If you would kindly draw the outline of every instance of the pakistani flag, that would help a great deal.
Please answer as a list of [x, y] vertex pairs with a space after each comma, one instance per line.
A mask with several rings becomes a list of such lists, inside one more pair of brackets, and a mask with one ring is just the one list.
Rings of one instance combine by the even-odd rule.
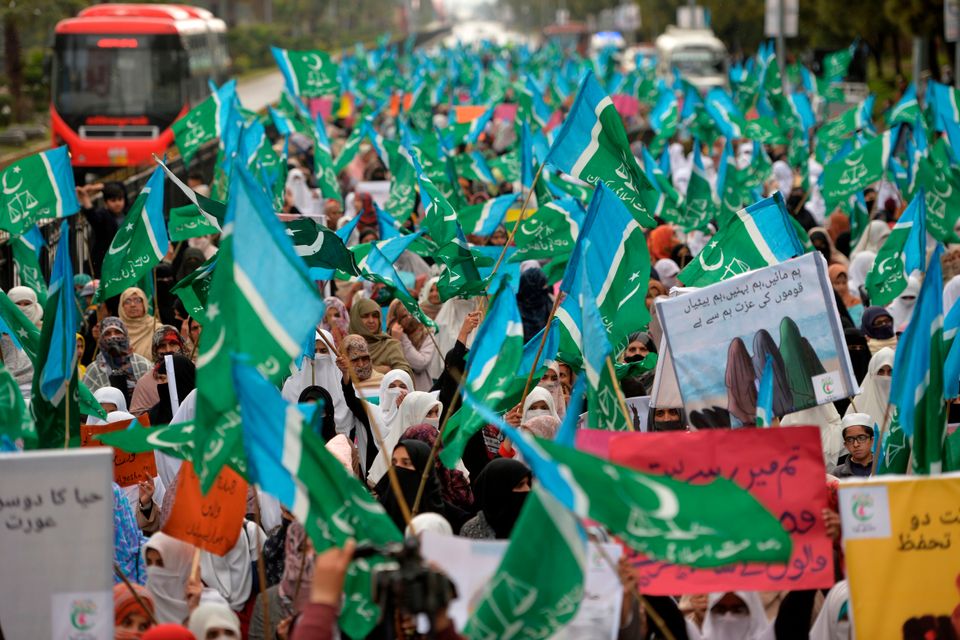
[[103, 261], [102, 276], [94, 302], [99, 302], [120, 294], [150, 272], [167, 253], [169, 242], [163, 212], [165, 174], [162, 168], [157, 167], [127, 213], [122, 225], [116, 234]]
[[609, 341], [616, 349], [629, 334], [646, 326], [649, 321], [649, 313], [644, 303], [650, 271], [650, 259], [643, 230], [620, 199], [601, 182], [596, 188], [576, 244], [566, 268], [560, 290], [567, 295], [556, 312], [561, 324], [561, 341], [560, 352], [562, 360], [575, 365], [581, 362], [583, 341], [580, 324], [581, 262], [586, 263], [586, 270], [595, 281], [590, 284], [596, 295], [596, 305], [606, 328]]
[[694, 154], [692, 170], [685, 197], [682, 224], [684, 231], [705, 230], [709, 222], [719, 215], [719, 201], [705, 173], [699, 141], [694, 140]]
[[839, 159], [834, 160], [825, 166], [823, 170], [821, 192], [828, 203], [838, 201], [879, 181], [883, 176], [892, 151], [899, 135], [899, 125], [872, 139], [860, 148]]
[[36, 448], [38, 438], [31, 414], [27, 409], [22, 393], [14, 377], [0, 361], [0, 452]]
[[[321, 552], [333, 546], [342, 546], [352, 537], [357, 543], [380, 546], [402, 541], [402, 536], [383, 508], [356, 478], [326, 449], [322, 437], [312, 431], [306, 418], [298, 407], [284, 401], [276, 387], [261, 376], [255, 368], [237, 364], [233, 370], [233, 379], [239, 400], [243, 425], [243, 443], [248, 463], [248, 477], [264, 491], [277, 498], [304, 526], [316, 550]], [[366, 637], [377, 623], [381, 613], [371, 597], [370, 560], [360, 559], [351, 563], [348, 573], [345, 603], [339, 619], [340, 629], [350, 637]]]
[[574, 516], [553, 497], [536, 484], [525, 500], [523, 508], [511, 534], [510, 543], [493, 577], [486, 586], [467, 623], [464, 633], [469, 638], [550, 638], [574, 617], [583, 598], [583, 587], [586, 569], [586, 535]]
[[198, 373], [195, 450], [193, 463], [198, 472], [203, 490], [207, 490], [227, 460], [240, 450], [241, 423], [232, 377], [232, 358], [238, 358], [255, 367], [275, 385], [288, 375], [293, 360], [300, 354], [307, 335], [322, 317], [324, 306], [302, 260], [298, 257], [284, 229], [274, 214], [268, 198], [242, 166], [234, 166], [226, 222], [209, 293], [203, 337], [197, 364]]
[[335, 232], [309, 218], [302, 218], [285, 222], [286, 232], [292, 240], [295, 252], [300, 256], [308, 267], [312, 267], [338, 270], [349, 275], [359, 275], [356, 263], [352, 254]]
[[533, 259], [552, 259], [568, 257], [574, 248], [585, 218], [585, 213], [581, 205], [571, 197], [567, 196], [542, 205], [534, 214], [526, 218], [521, 222], [514, 239], [516, 250], [509, 260], [511, 262], [520, 262]]
[[873, 266], [867, 275], [865, 286], [872, 305], [885, 306], [893, 301], [907, 287], [907, 276], [915, 270], [922, 270], [925, 258], [926, 238], [925, 224], [926, 218], [926, 207], [924, 193], [921, 188], [897, 222], [878, 253]]
[[0, 197], [0, 229], [8, 232], [12, 235], [19, 235], [42, 218], [63, 218], [74, 214], [81, 208], [76, 196], [74, 179], [67, 146], [61, 147], [35, 154], [14, 162], [0, 173], [0, 186], [2, 190]]
[[189, 315], [203, 325], [207, 323], [205, 308], [207, 304], [212, 277], [217, 261], [217, 254], [215, 254], [196, 269], [174, 285], [170, 290], [180, 299]]
[[944, 249], [939, 244], [931, 257], [916, 305], [906, 330], [901, 336], [896, 350], [891, 388], [890, 401], [899, 411], [899, 418], [904, 434], [912, 439], [913, 473], [934, 474], [942, 472], [946, 418], [943, 367], [946, 357], [943, 341], [943, 314], [941, 257]]
[[748, 271], [776, 264], [800, 255], [804, 252], [780, 192], [748, 206], [727, 219], [724, 225], [701, 251], [696, 258], [681, 271], [678, 278], [685, 286], [701, 287], [713, 284]]
[[287, 90], [293, 95], [303, 98], [312, 98], [340, 94], [340, 89], [337, 66], [328, 53], [318, 50], [295, 51], [271, 47], [271, 51], [284, 78]]
[[651, 228], [657, 225], [650, 214], [657, 204], [658, 192], [652, 186], [630, 150], [628, 139], [619, 115], [612, 101], [603, 91], [592, 72], [588, 72], [581, 82], [577, 96], [544, 161], [570, 175], [594, 185], [601, 181], [624, 203], [637, 221], [644, 226]]
[[45, 305], [47, 298], [48, 287], [39, 263], [40, 250], [46, 243], [38, 227], [35, 225], [21, 236], [11, 237], [10, 242], [13, 257], [21, 283], [34, 291], [37, 295], [38, 301], [41, 305]]
[[605, 526], [632, 548], [657, 560], [697, 567], [719, 567], [743, 561], [772, 563], [785, 562], [790, 558], [792, 542], [776, 517], [745, 490], [727, 478], [717, 478], [708, 484], [689, 484], [669, 477], [650, 474], [623, 467], [556, 442], [534, 437], [505, 424], [499, 416], [465, 393], [465, 403], [471, 405], [488, 421], [507, 435], [532, 469], [538, 484], [577, 516], [593, 520]]

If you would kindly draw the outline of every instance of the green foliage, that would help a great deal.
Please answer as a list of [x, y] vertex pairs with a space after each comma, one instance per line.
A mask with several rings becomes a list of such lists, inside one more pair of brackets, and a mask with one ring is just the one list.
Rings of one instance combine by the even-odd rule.
[[943, 15], [943, 0], [885, 0], [883, 4], [883, 10], [886, 16], [893, 24], [898, 26], [907, 35], [933, 37], [942, 35]]

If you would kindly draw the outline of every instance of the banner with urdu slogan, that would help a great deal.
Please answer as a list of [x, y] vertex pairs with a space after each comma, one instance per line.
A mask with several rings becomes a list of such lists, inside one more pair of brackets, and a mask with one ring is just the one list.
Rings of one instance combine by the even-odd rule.
[[856, 395], [858, 391], [824, 258], [815, 252], [785, 262], [743, 274], [704, 288], [657, 301], [656, 307], [686, 410], [693, 424], [700, 426], [754, 426], [756, 418], [757, 386], [768, 354], [774, 358], [774, 415], [779, 416]]
[[843, 481], [838, 491], [847, 576], [849, 581], [851, 617], [856, 637], [874, 640], [899, 640], [903, 638], [953, 638], [954, 634], [960, 578], [960, 507], [960, 473], [928, 477], [906, 476], [885, 476], [879, 479]]

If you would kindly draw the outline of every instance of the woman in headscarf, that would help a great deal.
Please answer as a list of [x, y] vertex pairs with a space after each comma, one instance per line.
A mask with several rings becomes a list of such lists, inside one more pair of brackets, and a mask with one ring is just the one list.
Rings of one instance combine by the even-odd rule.
[[[434, 319], [438, 329], [436, 337], [441, 356], [445, 359], [450, 351], [457, 344], [461, 327], [469, 314], [476, 310], [476, 301], [469, 299], [454, 297], [443, 303]], [[475, 330], [468, 334], [467, 341], [463, 343], [465, 347], [470, 348]]]
[[174, 268], [172, 264], [162, 261], [155, 267], [156, 281], [156, 311], [161, 323], [165, 325], [174, 325], [179, 324], [175, 310], [175, 305], [180, 301], [171, 290], [176, 283]]
[[864, 301], [866, 293], [865, 286], [867, 276], [874, 264], [876, 257], [876, 253], [865, 251], [854, 255], [851, 261], [848, 272], [848, 286], [849, 294], [858, 298]]
[[218, 602], [202, 602], [191, 614], [187, 625], [189, 630], [197, 640], [203, 638], [216, 640], [220, 639], [227, 640], [246, 638], [242, 622], [230, 608]]
[[74, 285], [74, 294], [78, 310], [83, 314], [87, 307], [86, 297], [81, 293], [86, 285], [93, 282], [93, 278], [88, 274], [83, 273], [79, 273], [74, 275], [73, 281]]
[[552, 440], [556, 437], [561, 422], [549, 415], [532, 417], [520, 425], [520, 430], [525, 431], [537, 437]]
[[661, 296], [667, 296], [669, 292], [664, 284], [655, 279], [651, 278], [648, 284], [648, 289], [645, 300], [645, 304], [647, 308], [650, 308], [655, 299]]
[[560, 421], [560, 417], [557, 412], [553, 396], [548, 390], [540, 386], [535, 386], [530, 392], [524, 400], [522, 408], [520, 413], [518, 425], [523, 423], [535, 417], [543, 415], [548, 415]]
[[728, 348], [727, 361], [725, 375], [725, 384], [727, 388], [727, 408], [730, 414], [740, 421], [742, 425], [749, 426], [756, 424], [757, 393], [756, 378], [753, 362], [745, 344], [738, 336], [732, 340]]
[[829, 265], [836, 264], [840, 264], [845, 265], [849, 264], [849, 260], [837, 250], [827, 231], [821, 227], [813, 227], [808, 233], [811, 243], [824, 257]]
[[150, 375], [143, 376], [138, 380], [133, 393], [130, 408], [130, 412], [137, 417], [158, 403], [160, 399], [157, 389], [161, 376], [159, 369], [165, 355], [172, 354], [186, 355], [185, 343], [178, 330], [170, 325], [161, 325], [154, 334], [152, 341], [152, 352], [153, 370]]
[[436, 394], [416, 391], [412, 391], [403, 395], [398, 414], [391, 422], [388, 431], [383, 434], [385, 449], [379, 452], [368, 474], [367, 480], [370, 486], [375, 486], [387, 471], [387, 458], [383, 451], [392, 451], [400, 440], [403, 434], [409, 427], [421, 424], [429, 424], [435, 427], [439, 427], [439, 416], [443, 406], [436, 398]]
[[668, 224], [664, 224], [657, 227], [650, 232], [647, 241], [649, 254], [652, 261], [670, 258], [672, 250], [679, 244], [673, 227]]
[[342, 374], [336, 363], [337, 354], [330, 351], [327, 343], [335, 344], [333, 334], [326, 330], [315, 333], [314, 358], [304, 357], [299, 367], [283, 384], [282, 397], [289, 402], [298, 402], [302, 392], [311, 387], [320, 387], [328, 393], [331, 399], [334, 419], [337, 425], [343, 425], [342, 433], [349, 433], [350, 413], [342, 389]]
[[783, 317], [780, 324], [780, 342], [779, 349], [786, 367], [787, 377], [796, 408], [813, 406], [817, 404], [812, 378], [826, 372], [819, 358], [807, 339], [803, 337], [795, 321], [789, 317]]
[[192, 273], [204, 263], [206, 259], [202, 251], [198, 249], [190, 247], [185, 249], [181, 255], [180, 263], [176, 275], [176, 279], [178, 282]]
[[424, 325], [406, 309], [400, 299], [395, 299], [388, 308], [387, 325], [390, 335], [400, 342], [405, 358], [413, 370], [414, 387], [421, 391], [427, 391], [432, 388], [434, 380], [443, 370], [442, 358], [438, 353], [430, 334], [432, 330]]
[[[112, 483], [114, 506], [113, 512], [114, 530], [114, 563], [129, 581], [138, 584], [143, 584], [147, 577], [141, 549], [147, 539], [143, 535], [138, 525], [129, 501], [122, 489], [115, 482]], [[114, 574], [114, 583], [120, 583], [121, 579]]]
[[849, 616], [849, 583], [845, 580], [840, 580], [827, 593], [819, 613], [809, 633], [809, 640], [847, 640], [851, 637], [851, 624]]
[[[280, 581], [256, 596], [251, 615], [247, 640], [273, 640], [277, 639], [276, 626], [283, 620], [303, 611], [309, 599], [314, 566], [314, 550], [303, 526], [298, 522], [293, 521], [286, 529], [283, 560], [283, 567]], [[264, 629], [263, 598], [266, 597], [271, 629]]]
[[152, 535], [143, 548], [147, 576], [146, 587], [153, 599], [155, 607], [155, 616], [158, 623], [182, 623], [187, 617], [189, 612], [186, 600], [186, 589], [195, 549], [193, 545], [183, 542], [164, 533], [159, 532]]
[[418, 298], [418, 303], [422, 311], [430, 318], [435, 320], [442, 306], [437, 286], [440, 278], [435, 276], [428, 279], [421, 288]]
[[861, 384], [860, 392], [856, 397], [846, 413], [865, 413], [871, 416], [882, 432], [887, 432], [895, 409], [890, 403], [890, 394], [895, 351], [890, 348], [881, 348], [870, 360], [867, 374]]
[[140, 640], [144, 632], [153, 626], [154, 612], [154, 604], [149, 592], [143, 586], [134, 583], [128, 584], [119, 583], [114, 585], [113, 591], [114, 627], [114, 640]]
[[341, 299], [335, 296], [329, 296], [324, 299], [326, 310], [321, 328], [329, 333], [332, 337], [331, 343], [339, 345], [340, 340], [350, 332], [349, 326], [350, 322], [349, 312]]
[[739, 591], [714, 593], [709, 594], [707, 601], [707, 609], [701, 633], [702, 640], [774, 640], [773, 625], [768, 621], [760, 596], [756, 592]]
[[859, 253], [864, 252], [870, 252], [877, 254], [891, 232], [890, 226], [886, 222], [879, 220], [872, 220], [862, 234], [857, 243], [851, 251], [851, 256], [855, 256]]
[[179, 408], [179, 405], [196, 386], [196, 367], [189, 357], [179, 354], [171, 355], [173, 366], [173, 378], [175, 378], [176, 406], [174, 406], [170, 386], [170, 379], [165, 360], [161, 361], [158, 367], [158, 374], [162, 380], [157, 386], [158, 400], [148, 411], [151, 426], [171, 424], [175, 410]]
[[535, 267], [522, 272], [516, 296], [521, 318], [523, 324], [524, 342], [528, 341], [544, 328], [549, 317], [553, 304], [553, 299], [551, 295], [547, 278], [542, 269]]
[[401, 343], [382, 331], [381, 310], [375, 301], [366, 298], [362, 298], [354, 302], [350, 312], [350, 332], [362, 336], [367, 343], [373, 367], [383, 373], [396, 369], [401, 369], [412, 375], [412, 369], [403, 355]]
[[654, 270], [656, 271], [660, 281], [668, 291], [673, 287], [678, 285], [677, 277], [680, 271], [679, 265], [671, 259], [660, 259], [654, 265]]
[[[453, 470], [445, 466], [438, 457], [434, 462], [437, 475], [441, 485], [441, 491], [444, 501], [461, 509], [470, 510], [473, 504], [473, 493], [465, 469], [460, 461]], [[400, 440], [418, 440], [433, 448], [439, 433], [438, 428], [428, 422], [407, 428], [403, 433]]]
[[99, 353], [88, 368], [83, 382], [93, 391], [106, 386], [117, 386], [128, 398], [132, 393], [137, 381], [152, 370], [151, 364], [148, 359], [132, 351], [126, 326], [120, 318], [110, 316], [103, 319], [100, 324]]
[[826, 230], [832, 242], [836, 245], [840, 237], [844, 234], [849, 234], [851, 227], [849, 217], [847, 214], [839, 210], [835, 210], [829, 217], [827, 221], [827, 226]]
[[833, 264], [828, 267], [828, 275], [835, 292], [843, 302], [844, 306], [849, 309], [862, 305], [862, 302], [860, 298], [852, 294], [849, 288], [848, 269], [847, 265], [837, 264]]
[[512, 459], [498, 458], [486, 465], [475, 481], [475, 504], [479, 505], [480, 509], [476, 516], [466, 522], [461, 529], [459, 536], [476, 539], [508, 539], [518, 518], [531, 487], [532, 475], [530, 469], [523, 463]]
[[[408, 508], [412, 509], [416, 498], [422, 476], [431, 453], [430, 447], [424, 443], [416, 440], [401, 440], [392, 451], [392, 461], [400, 489]], [[400, 504], [392, 489], [389, 476], [385, 473], [374, 489], [380, 503], [399, 530], [404, 531], [406, 524]], [[433, 512], [442, 514], [450, 520], [446, 506], [443, 501], [440, 483], [433, 468], [429, 474], [417, 513]]]
[[848, 352], [850, 356], [853, 369], [857, 379], [858, 383], [862, 383], [867, 373], [871, 355], [866, 338], [859, 329], [845, 329], [844, 334]]
[[201, 579], [206, 586], [214, 589], [225, 599], [232, 610], [239, 613], [243, 620], [249, 620], [248, 603], [251, 599], [254, 571], [259, 551], [267, 537], [256, 523], [245, 520], [240, 529], [240, 533], [233, 547], [222, 556], [203, 550], [200, 554], [200, 567]]
[[766, 361], [766, 355], [772, 356], [774, 377], [774, 415], [782, 416], [794, 410], [794, 400], [790, 388], [783, 356], [771, 336], [764, 328], [755, 333], [753, 344], [753, 360], [755, 376], [760, 380]]
[[7, 294], [11, 301], [17, 305], [19, 309], [38, 329], [42, 329], [43, 311], [43, 307], [39, 304], [36, 292], [25, 286], [18, 286], [10, 289]]
[[127, 328], [130, 344], [133, 352], [147, 358], [152, 357], [153, 337], [159, 324], [156, 318], [147, 314], [147, 298], [144, 292], [136, 287], [130, 287], [120, 295], [119, 316]]
[[921, 286], [920, 280], [914, 276], [909, 276], [906, 287], [900, 295], [891, 303], [886, 308], [892, 317], [894, 331], [902, 331], [911, 318]]
[[538, 387], [545, 389], [551, 394], [558, 419], [563, 420], [566, 414], [566, 408], [567, 400], [564, 394], [560, 381], [560, 369], [558, 364], [554, 361], [549, 364], [546, 371], [538, 383]]
[[884, 307], [873, 306], [865, 309], [861, 322], [861, 330], [866, 337], [870, 352], [874, 354], [884, 347], [896, 348], [897, 340], [893, 316]]

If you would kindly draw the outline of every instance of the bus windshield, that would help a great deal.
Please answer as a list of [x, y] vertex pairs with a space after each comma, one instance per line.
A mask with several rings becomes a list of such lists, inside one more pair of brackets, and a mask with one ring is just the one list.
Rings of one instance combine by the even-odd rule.
[[705, 47], [683, 47], [673, 51], [671, 57], [671, 63], [685, 75], [694, 76], [722, 75], [724, 71], [724, 53]]
[[183, 58], [179, 35], [84, 35], [62, 34], [56, 37], [53, 77], [53, 103], [61, 117], [75, 126], [81, 124], [89, 117], [146, 117], [150, 123], [163, 127], [168, 126], [184, 108], [185, 100], [181, 86]]

